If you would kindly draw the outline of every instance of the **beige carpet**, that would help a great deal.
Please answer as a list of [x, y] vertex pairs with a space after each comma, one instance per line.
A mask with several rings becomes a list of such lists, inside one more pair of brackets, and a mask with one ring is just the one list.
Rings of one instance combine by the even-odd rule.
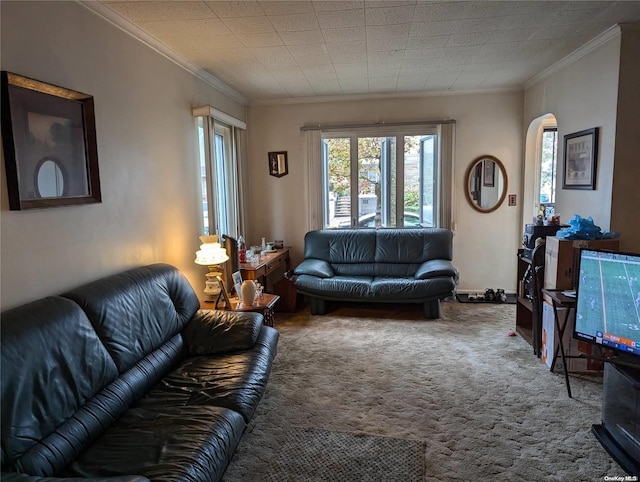
[[591, 424], [600, 422], [601, 379], [590, 377], [571, 377], [574, 399], [568, 399], [562, 375], [550, 373], [546, 366], [532, 354], [531, 348], [522, 338], [507, 336], [514, 327], [515, 305], [478, 305], [449, 302], [443, 304], [440, 320], [423, 320], [420, 307], [400, 305], [380, 308], [344, 307], [325, 316], [311, 316], [307, 308], [295, 314], [276, 314], [276, 327], [281, 333], [279, 349], [267, 390], [226, 473], [224, 481], [295, 480], [284, 474], [269, 473], [269, 467], [280, 456], [289, 432], [300, 429], [322, 430], [412, 440], [425, 443], [424, 480], [523, 481], [603, 481], [605, 476], [624, 476], [624, 472], [608, 455], [591, 433]]

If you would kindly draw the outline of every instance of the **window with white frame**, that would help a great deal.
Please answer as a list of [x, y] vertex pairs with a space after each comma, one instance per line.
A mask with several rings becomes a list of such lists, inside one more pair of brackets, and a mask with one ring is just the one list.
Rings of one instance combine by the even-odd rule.
[[[393, 125], [353, 127], [347, 130], [340, 128], [302, 128], [308, 131], [310, 161], [309, 182], [322, 185], [316, 188], [310, 185], [311, 197], [316, 191], [322, 214], [310, 213], [310, 219], [318, 220], [312, 228], [343, 228], [388, 227], [401, 228], [422, 226], [451, 227], [451, 180], [453, 165], [452, 150], [453, 122], [401, 125]], [[313, 153], [316, 140], [320, 143], [315, 163]], [[312, 174], [322, 172], [321, 183]], [[309, 208], [314, 211], [313, 198]]]
[[557, 158], [557, 128], [553, 127], [545, 127], [542, 132], [541, 138], [539, 180], [539, 189], [537, 202], [539, 203], [541, 212], [543, 209], [545, 217], [554, 214], [556, 186]]
[[194, 108], [199, 142], [203, 232], [205, 234], [223, 234], [237, 238], [242, 230], [241, 219], [241, 196], [239, 152], [239, 143], [246, 124], [210, 107]]

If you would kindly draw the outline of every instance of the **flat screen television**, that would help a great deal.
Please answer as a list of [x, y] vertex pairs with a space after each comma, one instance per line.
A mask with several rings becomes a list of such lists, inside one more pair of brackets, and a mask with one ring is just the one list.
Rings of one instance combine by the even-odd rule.
[[602, 413], [601, 424], [592, 425], [592, 431], [601, 444], [626, 472], [636, 476], [640, 475], [640, 391], [640, 254], [615, 252], [583, 248], [580, 253], [579, 270], [576, 298], [576, 316], [573, 336], [580, 340], [585, 340], [616, 351], [618, 355], [607, 360], [604, 371]]
[[606, 348], [614, 349], [630, 358], [637, 358], [640, 363], [640, 254], [616, 252], [584, 248], [580, 252], [578, 280], [576, 294], [576, 316], [573, 336], [578, 339], [598, 344]]

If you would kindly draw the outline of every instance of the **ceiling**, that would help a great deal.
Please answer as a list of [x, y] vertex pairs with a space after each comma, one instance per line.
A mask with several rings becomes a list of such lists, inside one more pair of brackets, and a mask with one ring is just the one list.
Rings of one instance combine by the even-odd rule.
[[521, 88], [526, 82], [615, 24], [640, 20], [640, 1], [403, 1], [381, 0], [338, 1], [160, 1], [103, 0], [100, 6], [111, 20], [192, 70], [221, 85], [238, 100], [247, 103], [315, 97], [372, 94], [401, 95], [407, 93], [471, 91]]

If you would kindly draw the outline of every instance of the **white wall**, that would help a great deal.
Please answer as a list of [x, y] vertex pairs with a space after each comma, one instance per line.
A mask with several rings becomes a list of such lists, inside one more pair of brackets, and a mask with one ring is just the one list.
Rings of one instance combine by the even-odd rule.
[[1, 2], [1, 69], [93, 95], [95, 103], [98, 152], [103, 203], [99, 204], [9, 212], [4, 167], [1, 182], [1, 304], [3, 309], [44, 296], [58, 293], [90, 280], [134, 266], [157, 262], [168, 262], [181, 268], [199, 293], [206, 269], [193, 264], [201, 233], [198, 183], [200, 174], [192, 106], [209, 104], [238, 118], [245, 120], [245, 108], [75, 2], [6, 2]]
[[[594, 50], [527, 89], [525, 93], [524, 121], [525, 131], [533, 120], [545, 114], [551, 113], [556, 117], [558, 130], [558, 162], [556, 200], [556, 211], [560, 214], [562, 222], [568, 222], [576, 213], [585, 218], [592, 216], [595, 223], [605, 229], [610, 229], [611, 215], [611, 202], [615, 145], [620, 43], [620, 36], [616, 36]], [[596, 190], [568, 190], [562, 188], [564, 149], [564, 135], [591, 128], [599, 127], [599, 145], [597, 157]], [[533, 169], [527, 169], [526, 184], [534, 182], [531, 176]], [[529, 146], [527, 154], [527, 163], [535, 162]], [[525, 222], [530, 222], [530, 209], [525, 212]]]
[[[464, 177], [467, 167], [480, 155], [493, 155], [504, 163], [508, 177], [508, 193], [520, 194], [522, 169], [522, 119], [523, 93], [494, 94], [456, 95], [300, 104], [250, 106], [248, 110], [249, 162], [250, 177], [249, 184], [248, 242], [255, 243], [263, 236], [272, 239], [284, 239], [292, 248], [293, 266], [302, 260], [303, 236], [307, 230], [307, 200], [305, 167], [306, 143], [300, 129], [301, 125], [317, 123], [380, 122], [456, 119], [456, 133], [454, 180], [455, 184], [454, 219], [457, 223], [454, 241], [454, 262], [461, 272], [459, 291], [482, 290], [489, 287], [516, 290], [516, 252], [521, 243], [520, 212], [518, 207], [508, 207], [505, 203], [493, 213], [483, 214], [471, 209], [465, 198]], [[288, 151], [289, 175], [280, 178], [268, 175], [267, 155], [268, 151]]]

